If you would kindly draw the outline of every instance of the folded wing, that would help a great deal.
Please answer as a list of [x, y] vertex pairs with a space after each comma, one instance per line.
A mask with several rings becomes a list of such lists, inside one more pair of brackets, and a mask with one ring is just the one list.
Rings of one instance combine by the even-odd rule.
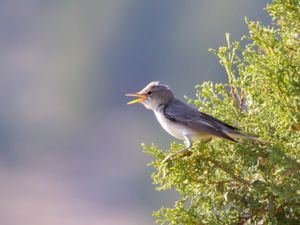
[[201, 112], [195, 109], [176, 99], [173, 99], [169, 104], [164, 107], [164, 114], [166, 118], [170, 120], [184, 125], [190, 128], [200, 132], [205, 132], [214, 136], [226, 139], [234, 142], [238, 142], [231, 137], [226, 134], [228, 133], [237, 134], [241, 134], [238, 129], [226, 123], [207, 114]]

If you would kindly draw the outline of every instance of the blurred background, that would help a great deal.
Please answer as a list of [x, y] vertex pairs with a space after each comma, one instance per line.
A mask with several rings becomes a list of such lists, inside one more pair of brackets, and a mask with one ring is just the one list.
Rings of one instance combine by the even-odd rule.
[[140, 105], [126, 106], [126, 102], [132, 99], [124, 97], [125, 93], [141, 90], [149, 81], [158, 80], [169, 85], [181, 100], [185, 94], [194, 98], [194, 86], [207, 80], [219, 82], [226, 80], [225, 72], [218, 63], [218, 59], [208, 52], [208, 48], [217, 48], [225, 43], [225, 33], [229, 32], [235, 41], [248, 32], [244, 19], [245, 15], [251, 20], [260, 20], [266, 23], [271, 21], [263, 9], [268, 1], [229, 0], [167, 1], [115, 0], [55, 1], [29, 0], [25, 1], [9, 0], [1, 0], [0, 15], [0, 166], [0, 225], [7, 225], [99, 225], [137, 225], [154, 223], [151, 213], [163, 205], [171, 207], [177, 197], [176, 193], [155, 191], [150, 177], [151, 169], [145, 166], [152, 158], [143, 153], [139, 143], [155, 143], [162, 149], [167, 149], [172, 138], [156, 123], [153, 113], [145, 109]]

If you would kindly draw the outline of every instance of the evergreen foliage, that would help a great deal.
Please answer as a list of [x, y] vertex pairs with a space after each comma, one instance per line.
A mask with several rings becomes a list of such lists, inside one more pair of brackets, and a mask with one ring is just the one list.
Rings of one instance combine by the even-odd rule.
[[208, 143], [195, 143], [190, 155], [173, 159], [168, 163], [161, 162], [166, 156], [183, 148], [181, 144], [172, 143], [168, 152], [160, 151], [155, 145], [151, 146], [143, 145], [145, 153], [153, 155], [155, 159], [148, 164], [156, 169], [152, 175], [153, 181], [159, 190], [175, 189], [180, 195], [180, 199], [176, 201], [173, 208], [162, 207], [159, 211], [154, 213], [158, 224], [182, 224], [186, 225], [215, 224], [300, 224], [300, 0], [275, 0], [272, 4], [267, 5], [266, 9], [273, 18], [273, 24], [265, 26], [259, 22], [247, 22], [250, 33], [239, 42], [231, 42], [229, 34], [226, 34], [227, 46], [212, 51], [220, 60], [220, 64], [225, 68], [228, 78], [228, 83], [221, 83], [215, 84], [208, 82], [196, 86], [196, 99], [188, 99], [188, 102], [197, 106], [199, 110], [221, 119], [249, 134], [259, 135], [261, 139], [268, 142], [264, 144], [250, 140], [244, 140], [239, 143], [232, 143], [226, 140], [216, 139]]

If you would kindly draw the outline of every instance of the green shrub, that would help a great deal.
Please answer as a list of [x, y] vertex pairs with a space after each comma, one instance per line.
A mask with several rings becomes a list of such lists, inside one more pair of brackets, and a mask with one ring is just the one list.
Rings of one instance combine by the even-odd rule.
[[225, 68], [228, 78], [228, 83], [214, 84], [210, 81], [196, 86], [196, 99], [188, 99], [188, 103], [196, 105], [200, 110], [242, 129], [245, 133], [258, 135], [269, 143], [263, 144], [249, 140], [244, 140], [239, 143], [234, 143], [224, 140], [216, 139], [206, 144], [200, 143], [195, 144], [192, 150], [193, 154], [189, 156], [173, 159], [167, 164], [162, 162], [165, 156], [183, 148], [183, 145], [172, 143], [170, 149], [166, 152], [158, 150], [156, 146], [143, 146], [145, 153], [153, 155], [155, 159], [148, 164], [157, 170], [152, 174], [153, 182], [157, 186], [157, 190], [175, 189], [180, 195], [180, 199], [176, 201], [173, 208], [162, 208], [153, 215], [157, 217], [156, 223], [161, 224], [182, 224], [186, 225], [215, 224], [300, 224], [300, 48], [300, 0], [276, 0], [271, 4], [267, 5], [267, 10], [274, 20], [270, 26], [265, 26], [259, 22], [247, 22], [249, 29], [249, 36], [244, 36], [240, 42], [232, 42], [226, 33], [227, 46], [212, 51], [220, 60], [220, 64]]

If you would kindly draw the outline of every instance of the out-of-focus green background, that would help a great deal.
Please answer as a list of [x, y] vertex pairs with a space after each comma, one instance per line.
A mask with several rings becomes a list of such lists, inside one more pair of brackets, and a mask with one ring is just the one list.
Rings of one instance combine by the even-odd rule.
[[225, 44], [224, 34], [229, 31], [235, 40], [247, 33], [247, 27], [244, 22], [244, 15], [251, 20], [271, 21], [263, 10], [267, 1], [231, 0], [167, 1], [115, 0], [55, 1], [29, 0], [25, 1], [9, 0], [2, 0], [0, 10], [0, 158], [0, 225], [7, 225], [100, 225], [130, 225], [153, 224], [151, 213], [162, 205], [171, 206], [177, 194], [155, 192], [149, 176], [151, 170], [144, 165], [152, 158], [143, 154], [140, 145], [141, 141], [150, 144], [154, 142], [164, 149], [168, 148], [171, 137], [161, 129], [151, 112], [138, 105], [127, 107], [125, 93], [139, 90], [150, 81], [159, 80], [176, 90], [176, 96], [182, 99], [183, 95], [194, 96], [194, 86], [206, 80], [223, 81], [227, 78], [224, 71], [218, 64], [218, 59], [206, 50], [211, 47], [215, 48]]

